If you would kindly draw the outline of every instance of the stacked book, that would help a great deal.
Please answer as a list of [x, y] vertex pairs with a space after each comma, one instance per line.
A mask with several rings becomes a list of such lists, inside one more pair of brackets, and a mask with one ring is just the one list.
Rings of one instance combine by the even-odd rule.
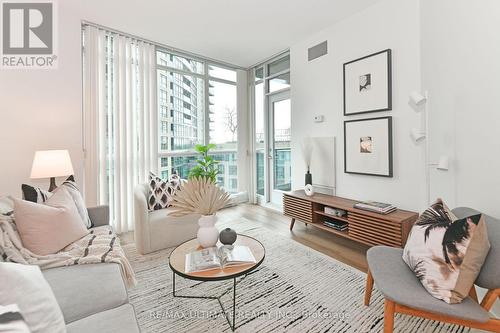
[[343, 221], [335, 220], [326, 220], [322, 223], [326, 226], [330, 228], [334, 229], [338, 231], [344, 231], [348, 230], [348, 223]]
[[355, 203], [354, 208], [355, 208], [382, 214], [388, 214], [396, 210], [398, 208], [391, 204], [390, 204], [373, 201], [367, 201], [363, 202]]

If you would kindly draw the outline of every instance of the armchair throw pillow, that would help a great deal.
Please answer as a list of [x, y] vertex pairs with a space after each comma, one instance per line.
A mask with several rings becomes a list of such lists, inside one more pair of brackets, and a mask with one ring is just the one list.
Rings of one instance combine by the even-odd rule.
[[180, 181], [177, 174], [173, 174], [168, 180], [164, 180], [159, 177], [150, 171], [149, 178], [149, 186], [148, 207], [150, 211], [152, 211], [167, 208], [172, 204], [175, 193], [178, 189], [180, 185]]
[[459, 219], [451, 212], [441, 199], [439, 199], [421, 215], [412, 229], [403, 252], [403, 259], [431, 295], [448, 303], [458, 303], [468, 296], [469, 292], [475, 281], [487, 256], [490, 246], [483, 214], [479, 214]]

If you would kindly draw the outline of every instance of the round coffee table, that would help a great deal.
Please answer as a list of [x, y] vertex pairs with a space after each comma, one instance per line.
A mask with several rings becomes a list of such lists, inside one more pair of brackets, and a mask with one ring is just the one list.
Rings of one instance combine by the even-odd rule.
[[[173, 250], [169, 258], [169, 265], [173, 273], [173, 296], [183, 298], [208, 299], [212, 299], [217, 300], [224, 313], [228, 323], [232, 330], [235, 331], [236, 285], [236, 278], [247, 274], [259, 267], [265, 258], [265, 248], [259, 241], [254, 238], [239, 234], [234, 245], [240, 245], [249, 247], [256, 260], [256, 263], [235, 266], [222, 269], [219, 268], [206, 271], [185, 273], [185, 262], [186, 254], [202, 249], [199, 245], [197, 239], [193, 239], [179, 245]], [[233, 300], [232, 323], [228, 313], [221, 302], [222, 297], [232, 290], [228, 288], [221, 296], [200, 296], [180, 295], [176, 294], [175, 285], [175, 281], [176, 275], [192, 280], [208, 282], [213, 281], [220, 281], [233, 279]]]

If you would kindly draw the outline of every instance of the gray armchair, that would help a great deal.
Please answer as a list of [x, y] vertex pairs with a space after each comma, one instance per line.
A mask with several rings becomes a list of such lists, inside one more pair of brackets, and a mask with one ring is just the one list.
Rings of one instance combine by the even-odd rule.
[[[475, 284], [489, 290], [479, 305], [474, 285], [471, 290], [468, 297], [460, 304], [449, 304], [435, 298], [428, 293], [414, 274], [402, 259], [402, 249], [380, 246], [372, 247], [367, 254], [367, 258], [369, 269], [365, 294], [365, 305], [369, 305], [374, 282], [385, 298], [384, 323], [384, 333], [393, 332], [394, 313], [400, 313], [494, 332], [500, 332], [500, 319], [490, 318], [489, 311], [500, 295], [500, 220], [485, 215], [486, 219], [489, 240], [491, 244], [490, 251]], [[453, 209], [454, 214], [460, 218], [480, 213], [470, 208], [461, 207]]]

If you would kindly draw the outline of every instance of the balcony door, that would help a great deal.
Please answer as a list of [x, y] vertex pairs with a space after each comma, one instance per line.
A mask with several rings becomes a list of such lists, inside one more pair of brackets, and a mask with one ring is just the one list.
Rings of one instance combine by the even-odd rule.
[[269, 201], [273, 204], [281, 205], [282, 201], [283, 191], [291, 191], [291, 149], [290, 145], [291, 123], [291, 104], [289, 91], [282, 92], [269, 96], [269, 112], [268, 131], [269, 135], [268, 159], [268, 176]]
[[283, 192], [291, 190], [291, 149], [290, 144], [291, 122], [290, 80], [290, 57], [288, 53], [284, 53], [258, 66], [253, 69], [254, 91], [254, 101], [253, 105], [255, 138], [254, 145], [255, 160], [254, 169], [255, 180], [254, 184], [255, 192], [255, 202], [262, 205], [270, 205], [272, 209], [282, 205]]

